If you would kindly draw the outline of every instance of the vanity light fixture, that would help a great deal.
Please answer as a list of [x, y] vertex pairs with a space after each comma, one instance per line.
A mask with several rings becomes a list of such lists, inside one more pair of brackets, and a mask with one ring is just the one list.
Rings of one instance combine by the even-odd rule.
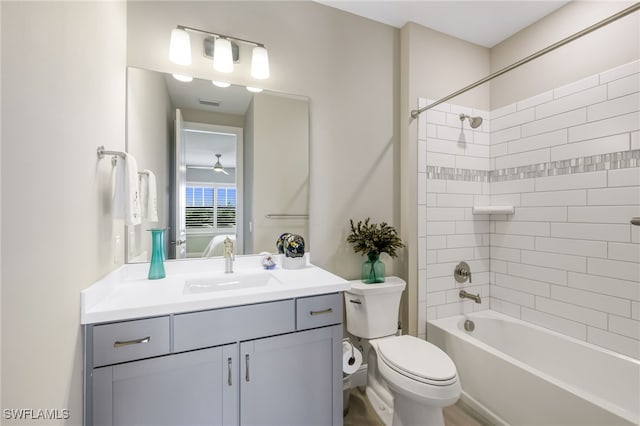
[[256, 87], [246, 86], [246, 89], [251, 92], [255, 93], [259, 93], [263, 91], [263, 89], [261, 88]]
[[212, 81], [212, 84], [216, 86], [216, 87], [225, 88], [229, 87], [231, 84], [231, 83], [219, 81]]
[[264, 44], [221, 34], [214, 33], [186, 26], [178, 25], [171, 33], [170, 55], [169, 55], [171, 62], [183, 66], [187, 66], [191, 64], [191, 50], [189, 32], [199, 33], [207, 36], [204, 40], [204, 46], [205, 56], [213, 57], [213, 67], [216, 71], [224, 73], [229, 73], [233, 72], [234, 62], [239, 59], [239, 49], [238, 44], [243, 44], [253, 46], [251, 64], [251, 76], [258, 80], [268, 79], [270, 75], [268, 52]]
[[183, 82], [191, 82], [193, 79], [193, 77], [191, 76], [179, 74], [175, 74], [175, 73], [171, 75], [177, 80]]

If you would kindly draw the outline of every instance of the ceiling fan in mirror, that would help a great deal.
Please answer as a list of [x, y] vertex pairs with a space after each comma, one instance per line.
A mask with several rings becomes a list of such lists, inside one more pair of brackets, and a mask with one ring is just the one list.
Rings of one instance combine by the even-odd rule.
[[220, 162], [220, 160], [221, 154], [215, 154], [215, 155], [217, 158], [217, 160], [213, 167], [213, 169], [215, 172], [222, 173], [226, 175], [230, 175], [229, 174], [224, 168]]

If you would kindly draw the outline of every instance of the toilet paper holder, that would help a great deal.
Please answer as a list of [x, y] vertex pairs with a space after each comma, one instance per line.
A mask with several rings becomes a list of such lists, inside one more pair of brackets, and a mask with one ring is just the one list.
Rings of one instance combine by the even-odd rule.
[[355, 349], [353, 343], [347, 338], [343, 339], [343, 342], [347, 342], [351, 347], [351, 355], [347, 362], [349, 366], [353, 365], [356, 361], [355, 356]]

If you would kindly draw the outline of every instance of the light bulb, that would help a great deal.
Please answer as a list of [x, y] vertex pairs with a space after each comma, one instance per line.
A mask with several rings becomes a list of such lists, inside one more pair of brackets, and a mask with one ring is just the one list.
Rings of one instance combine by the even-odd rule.
[[263, 89], [261, 88], [246, 86], [246, 89], [251, 92], [255, 93], [259, 93], [263, 91]]
[[191, 50], [189, 33], [182, 29], [177, 28], [172, 30], [171, 35], [169, 57], [170, 61], [178, 65], [187, 66], [191, 65]]
[[191, 82], [193, 79], [193, 77], [186, 75], [176, 74], [172, 74], [173, 77], [177, 80], [183, 82]]
[[227, 39], [221, 38], [216, 38], [214, 43], [214, 47], [213, 66], [214, 70], [224, 73], [231, 73], [233, 70], [233, 58], [231, 42]]
[[257, 46], [253, 48], [252, 53], [251, 74], [253, 78], [258, 79], [268, 79], [270, 75], [268, 53], [267, 49], [262, 46]]
[[231, 84], [227, 82], [217, 81], [212, 81], [212, 84], [218, 87], [222, 88], [226, 88], [230, 86]]

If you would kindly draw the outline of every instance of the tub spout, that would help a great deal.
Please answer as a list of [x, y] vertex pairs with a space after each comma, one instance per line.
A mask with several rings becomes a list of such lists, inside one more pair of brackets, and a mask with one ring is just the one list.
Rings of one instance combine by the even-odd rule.
[[480, 294], [474, 295], [465, 291], [466, 290], [460, 290], [459, 294], [460, 298], [466, 298], [476, 301], [474, 302], [479, 304], [481, 303], [481, 299]]

